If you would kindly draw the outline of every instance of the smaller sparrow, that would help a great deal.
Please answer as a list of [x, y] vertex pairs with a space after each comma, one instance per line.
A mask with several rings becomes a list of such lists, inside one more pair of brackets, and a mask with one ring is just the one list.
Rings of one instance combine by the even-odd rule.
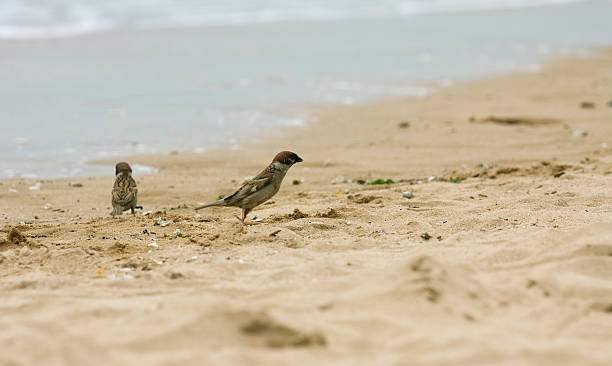
[[129, 164], [125, 162], [116, 163], [116, 178], [112, 192], [112, 202], [113, 210], [110, 215], [122, 215], [123, 212], [130, 209], [132, 214], [134, 214], [134, 208], [142, 208], [137, 206], [137, 192], [138, 192], [135, 181], [131, 175], [132, 170]]
[[296, 154], [289, 151], [282, 151], [276, 155], [271, 163], [255, 177], [245, 183], [233, 194], [215, 202], [204, 205], [196, 208], [196, 210], [213, 206], [217, 206], [238, 207], [242, 209], [242, 216], [241, 220], [243, 224], [248, 213], [255, 207], [260, 205], [272, 197], [277, 193], [286, 174], [289, 168], [296, 163], [304, 161]]

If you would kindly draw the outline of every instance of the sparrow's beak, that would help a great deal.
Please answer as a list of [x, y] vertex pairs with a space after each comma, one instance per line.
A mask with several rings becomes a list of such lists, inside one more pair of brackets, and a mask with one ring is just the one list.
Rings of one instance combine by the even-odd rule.
[[304, 160], [298, 156], [295, 162], [296, 163], [301, 162]]

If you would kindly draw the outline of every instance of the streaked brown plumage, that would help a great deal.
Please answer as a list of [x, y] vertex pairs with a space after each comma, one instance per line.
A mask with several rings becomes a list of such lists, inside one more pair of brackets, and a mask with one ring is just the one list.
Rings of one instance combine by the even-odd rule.
[[289, 151], [282, 151], [276, 155], [271, 163], [255, 177], [247, 182], [231, 195], [221, 200], [195, 208], [197, 210], [213, 206], [223, 206], [238, 207], [242, 209], [242, 222], [244, 222], [247, 214], [255, 207], [263, 203], [275, 195], [278, 191], [285, 175], [290, 167], [294, 164], [303, 161], [297, 154]]
[[122, 215], [123, 212], [129, 209], [133, 215], [137, 204], [137, 189], [135, 180], [131, 177], [132, 170], [128, 163], [124, 162], [121, 162], [116, 165], [116, 178], [112, 192], [112, 202], [113, 210], [110, 215]]

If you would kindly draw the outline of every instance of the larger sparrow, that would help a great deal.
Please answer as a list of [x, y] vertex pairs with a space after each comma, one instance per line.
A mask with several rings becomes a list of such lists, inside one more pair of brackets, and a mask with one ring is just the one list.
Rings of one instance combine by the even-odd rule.
[[242, 216], [241, 220], [243, 223], [247, 215], [252, 209], [268, 200], [277, 193], [286, 174], [289, 168], [296, 163], [304, 161], [296, 154], [289, 151], [282, 151], [276, 155], [271, 163], [255, 177], [244, 184], [233, 194], [220, 200], [195, 208], [199, 210], [206, 207], [219, 206], [238, 207], [242, 209]]
[[116, 178], [112, 192], [112, 202], [113, 210], [110, 215], [122, 215], [123, 212], [130, 209], [132, 214], [134, 214], [134, 209], [137, 208], [137, 192], [138, 192], [135, 181], [131, 175], [132, 170], [129, 164], [125, 162], [116, 163]]

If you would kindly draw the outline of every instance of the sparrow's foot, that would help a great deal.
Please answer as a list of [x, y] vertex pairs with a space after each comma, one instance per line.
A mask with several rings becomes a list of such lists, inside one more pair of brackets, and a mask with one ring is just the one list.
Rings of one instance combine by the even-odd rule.
[[243, 226], [247, 225], [249, 226], [261, 224], [261, 221], [245, 220], [243, 221], [238, 215], [234, 215], [234, 217], [238, 219], [240, 222], [242, 227]]

